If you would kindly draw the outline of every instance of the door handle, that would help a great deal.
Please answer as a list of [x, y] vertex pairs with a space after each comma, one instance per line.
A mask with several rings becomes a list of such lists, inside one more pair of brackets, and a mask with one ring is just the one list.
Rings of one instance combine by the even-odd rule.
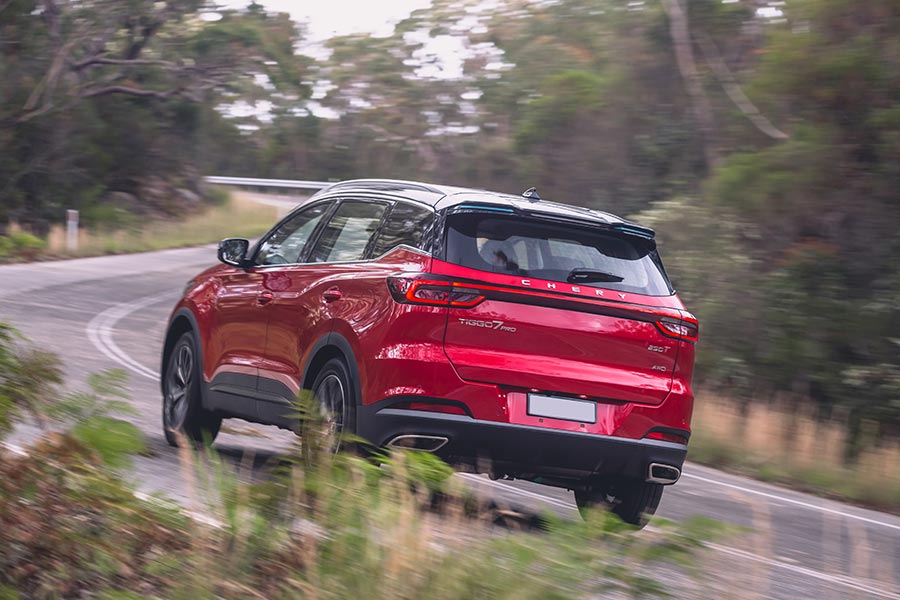
[[266, 305], [274, 299], [274, 293], [270, 291], [262, 291], [257, 297], [257, 303], [261, 305]]
[[332, 302], [341, 298], [342, 297], [342, 293], [338, 287], [333, 287], [323, 292], [323, 296], [326, 302]]

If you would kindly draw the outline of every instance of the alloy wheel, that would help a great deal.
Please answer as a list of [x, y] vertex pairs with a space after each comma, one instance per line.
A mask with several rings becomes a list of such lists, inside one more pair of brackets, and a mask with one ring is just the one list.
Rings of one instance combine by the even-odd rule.
[[179, 429], [183, 424], [188, 408], [194, 368], [194, 358], [192, 348], [187, 344], [183, 344], [176, 349], [176, 353], [168, 374], [165, 399], [165, 413], [168, 425], [174, 429]]
[[343, 383], [338, 375], [330, 372], [319, 384], [316, 389], [314, 395], [321, 421], [321, 432], [324, 438], [332, 441], [333, 448], [336, 452], [338, 445], [335, 439], [339, 437], [343, 429], [343, 418], [346, 395]]

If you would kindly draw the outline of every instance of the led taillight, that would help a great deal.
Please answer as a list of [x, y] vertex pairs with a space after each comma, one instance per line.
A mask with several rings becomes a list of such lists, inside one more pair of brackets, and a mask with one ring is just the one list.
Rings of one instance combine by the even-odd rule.
[[480, 290], [464, 287], [454, 281], [453, 286], [454, 286], [450, 294], [450, 306], [466, 308], [475, 306], [484, 300], [484, 296], [479, 293]]
[[408, 291], [406, 295], [407, 300], [414, 302], [419, 302], [429, 304], [447, 304], [450, 296], [450, 290], [446, 287], [440, 287], [428, 285], [418, 285], [414, 284]]
[[418, 279], [411, 277], [389, 277], [387, 283], [392, 295], [397, 302], [466, 308], [475, 306], [485, 299], [479, 290], [459, 282]]
[[699, 335], [699, 327], [697, 319], [685, 311], [683, 318], [679, 319], [669, 318], [660, 319], [655, 322], [657, 326], [663, 334], [669, 337], [693, 343], [697, 342]]

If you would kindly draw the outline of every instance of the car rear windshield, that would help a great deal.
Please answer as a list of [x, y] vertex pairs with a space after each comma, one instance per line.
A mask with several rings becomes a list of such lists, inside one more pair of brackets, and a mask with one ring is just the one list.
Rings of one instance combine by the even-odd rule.
[[448, 216], [447, 261], [483, 271], [592, 286], [647, 295], [662, 296], [674, 293], [652, 240], [592, 227], [563, 224], [511, 216], [507, 217], [474, 212]]

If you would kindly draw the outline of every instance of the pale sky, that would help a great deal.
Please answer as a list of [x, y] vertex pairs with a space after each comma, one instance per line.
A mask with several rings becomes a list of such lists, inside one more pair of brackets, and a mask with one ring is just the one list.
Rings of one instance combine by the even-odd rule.
[[[294, 20], [306, 24], [307, 32], [297, 51], [320, 59], [327, 58], [328, 52], [324, 49], [323, 42], [333, 36], [357, 33], [365, 33], [377, 36], [390, 36], [397, 22], [407, 17], [414, 11], [431, 6], [431, 0], [256, 0], [269, 10], [289, 13]], [[437, 61], [429, 61], [415, 72], [417, 76], [449, 79], [462, 77], [463, 56], [467, 53], [462, 41], [458, 37], [444, 34], [432, 38], [426, 30], [407, 34], [410, 39], [423, 44], [417, 55], [437, 57]], [[219, 5], [226, 8], [238, 8], [248, 5], [251, 0], [218, 0]], [[492, 3], [485, 1], [486, 8]]]
[[[258, 0], [269, 10], [290, 13], [296, 21], [307, 23], [309, 41], [320, 42], [335, 35], [363, 32], [370, 32], [376, 35], [390, 35], [395, 23], [407, 17], [414, 10], [430, 6], [431, 0]], [[220, 0], [221, 4], [227, 7], [247, 6], [248, 0]]]

